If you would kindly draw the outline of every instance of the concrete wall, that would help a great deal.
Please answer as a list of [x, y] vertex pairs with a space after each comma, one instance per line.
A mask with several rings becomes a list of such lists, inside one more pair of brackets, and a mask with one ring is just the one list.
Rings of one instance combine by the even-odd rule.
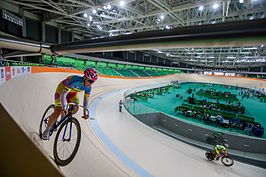
[[33, 177], [63, 177], [63, 175], [43, 154], [36, 146], [27, 136], [11, 117], [4, 108], [0, 102], [0, 143], [1, 141], [0, 150], [0, 154], [1, 158], [0, 163], [0, 176], [5, 177], [3, 176], [14, 177], [22, 176]]
[[[142, 122], [150, 126], [160, 126], [179, 135], [208, 144], [214, 144], [215, 142], [212, 135], [215, 131], [195, 125], [190, 124], [183, 121], [179, 119], [171, 117], [165, 114], [161, 113], [149, 113], [151, 114], [146, 114], [136, 115], [135, 117]], [[256, 153], [266, 154], [266, 140], [264, 139], [259, 138], [240, 135], [236, 135], [227, 133], [223, 133], [223, 138], [227, 141], [230, 146], [230, 149], [247, 152]]]

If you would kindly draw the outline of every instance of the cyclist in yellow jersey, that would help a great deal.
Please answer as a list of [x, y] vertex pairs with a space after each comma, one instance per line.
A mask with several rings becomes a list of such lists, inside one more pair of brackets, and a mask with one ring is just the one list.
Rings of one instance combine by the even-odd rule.
[[214, 147], [215, 153], [215, 155], [214, 160], [215, 160], [219, 157], [220, 153], [226, 152], [228, 147], [230, 146], [228, 144], [224, 144], [222, 145], [217, 145]]
[[[87, 120], [89, 116], [90, 115], [86, 114], [86, 109], [88, 109], [88, 99], [90, 95], [91, 91], [91, 85], [98, 79], [97, 72], [97, 71], [91, 68], [87, 68], [84, 72], [84, 76], [83, 77], [76, 75], [70, 76], [61, 82], [59, 84], [54, 95], [55, 103], [55, 109], [53, 113], [51, 115], [48, 121], [48, 124], [45, 130], [42, 135], [42, 139], [45, 140], [49, 140], [49, 133], [52, 127], [58, 118], [60, 114], [65, 116], [67, 109], [67, 103], [73, 103], [77, 105], [79, 104], [79, 100], [77, 94], [79, 92], [84, 91], [84, 99], [83, 104], [84, 108], [83, 113], [83, 118]], [[78, 106], [74, 106], [73, 109], [73, 114], [75, 114], [78, 110]]]

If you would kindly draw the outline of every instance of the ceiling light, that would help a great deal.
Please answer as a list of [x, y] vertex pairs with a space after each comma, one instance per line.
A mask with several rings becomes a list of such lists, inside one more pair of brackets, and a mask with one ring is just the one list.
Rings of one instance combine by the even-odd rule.
[[102, 8], [106, 10], [108, 8], [106, 6], [102, 6], [104, 7]]
[[164, 15], [161, 15], [160, 18], [162, 21], [164, 19]]
[[200, 6], [199, 9], [201, 12], [204, 8], [204, 6]]
[[102, 27], [99, 25], [97, 25], [97, 28], [101, 30], [102, 30]]
[[90, 26], [90, 23], [87, 23], [87, 26]]
[[237, 57], [233, 56], [228, 56], [225, 58], [229, 59], [233, 59]]
[[94, 8], [92, 11], [95, 15], [97, 12]]
[[125, 1], [120, 1], [120, 6], [124, 6], [125, 5]]
[[89, 16], [89, 20], [92, 21], [92, 16]]
[[213, 4], [212, 8], [213, 6], [213, 9], [216, 9], [220, 6], [217, 4]]
[[86, 18], [87, 16], [87, 14], [85, 12], [83, 16]]
[[110, 4], [108, 6], [107, 4], [107, 9], [110, 10], [112, 9], [110, 8], [112, 8]]
[[243, 3], [245, 1], [243, 0], [239, 0], [239, 3]]

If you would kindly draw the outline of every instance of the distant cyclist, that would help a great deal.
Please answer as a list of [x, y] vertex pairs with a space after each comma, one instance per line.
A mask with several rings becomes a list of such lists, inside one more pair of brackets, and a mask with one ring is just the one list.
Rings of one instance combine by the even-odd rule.
[[215, 155], [214, 160], [218, 160], [217, 159], [221, 153], [223, 153], [227, 152], [227, 148], [230, 146], [228, 144], [224, 144], [220, 145], [219, 144], [215, 146], [214, 149], [215, 153], [214, 151], [215, 154], [213, 155]]
[[48, 124], [45, 130], [42, 135], [42, 139], [45, 140], [49, 140], [49, 133], [52, 127], [58, 118], [60, 114], [63, 116], [67, 113], [67, 103], [74, 103], [75, 105], [73, 108], [73, 114], [75, 114], [78, 110], [79, 99], [77, 93], [83, 91], [84, 91], [84, 99], [83, 104], [84, 108], [83, 113], [83, 118], [88, 120], [89, 116], [86, 112], [86, 107], [88, 110], [88, 99], [90, 95], [91, 91], [91, 86], [98, 78], [96, 69], [88, 68], [84, 71], [84, 76], [73, 75], [66, 78], [65, 80], [61, 81], [57, 87], [56, 91], [54, 95], [55, 105], [55, 109], [54, 111], [51, 115], [48, 121]]

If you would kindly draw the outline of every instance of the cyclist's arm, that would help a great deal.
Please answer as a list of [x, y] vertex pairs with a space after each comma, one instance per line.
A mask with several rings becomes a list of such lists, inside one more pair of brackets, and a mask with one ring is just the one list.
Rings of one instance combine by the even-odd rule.
[[67, 108], [67, 99], [66, 98], [69, 91], [65, 89], [63, 89], [61, 95], [60, 99], [62, 107], [62, 109], [64, 112]]
[[84, 116], [86, 120], [87, 119], [89, 115], [89, 112], [86, 110], [89, 110], [89, 106], [88, 101], [89, 103], [89, 98], [90, 94], [84, 93], [83, 106], [84, 106], [83, 113]]

